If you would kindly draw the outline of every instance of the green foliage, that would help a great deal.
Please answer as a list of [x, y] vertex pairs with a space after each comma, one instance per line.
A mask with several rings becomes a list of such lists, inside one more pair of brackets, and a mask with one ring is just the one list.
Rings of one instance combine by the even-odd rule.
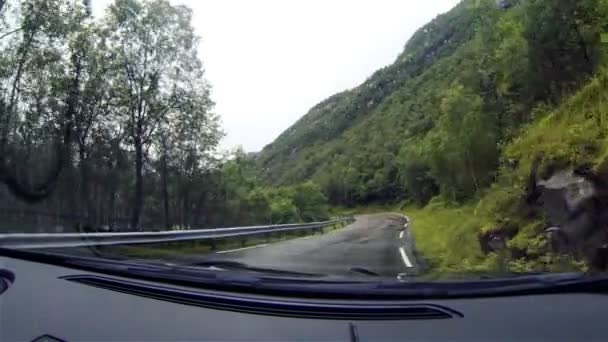
[[[474, 272], [491, 264], [489, 259], [492, 255], [480, 257], [477, 241], [473, 241], [473, 237], [496, 229], [513, 228], [518, 232], [508, 243], [508, 270], [513, 273], [586, 271], [585, 263], [570, 256], [552, 254], [548, 252], [546, 237], [543, 233], [543, 223], [537, 220], [530, 220], [521, 209], [524, 186], [533, 161], [539, 154], [544, 156], [541, 168], [556, 164], [573, 167], [590, 164], [599, 172], [605, 167], [605, 152], [608, 148], [608, 129], [606, 123], [608, 116], [608, 71], [602, 69], [583, 87], [575, 94], [567, 99], [558, 107], [550, 111], [526, 128], [519, 137], [506, 147], [504, 156], [505, 164], [516, 162], [514, 167], [506, 165], [500, 168], [496, 182], [471, 205], [451, 208], [436, 200], [421, 210], [411, 208], [406, 211], [415, 220], [413, 225], [418, 247], [423, 256], [429, 259], [436, 272], [446, 274], [454, 271], [449, 261], [459, 257], [467, 261], [458, 267], [461, 272]], [[459, 248], [460, 254], [455, 257], [449, 246], [458, 246], [461, 241], [468, 241], [468, 248]]]
[[289, 223], [322, 221], [329, 219], [327, 200], [319, 186], [314, 183], [310, 182], [288, 187], [270, 187], [263, 184], [259, 179], [258, 171], [250, 159], [238, 151], [235, 157], [225, 162], [216, 176], [222, 180], [215, 191], [224, 195], [214, 201], [218, 206], [218, 220], [224, 225], [281, 224]]
[[[597, 171], [608, 170], [608, 117], [606, 113], [608, 72], [600, 67], [604, 60], [604, 49], [599, 41], [608, 14], [608, 3], [599, 0], [521, 1], [505, 12], [496, 8], [494, 1], [466, 1], [420, 30], [408, 43], [403, 53], [393, 65], [380, 71], [358, 88], [331, 98], [314, 109], [263, 151], [258, 162], [270, 170], [265, 176], [276, 185], [312, 179], [318, 183], [333, 204], [348, 206], [404, 201], [422, 205], [438, 194], [424, 209], [409, 208], [407, 212], [413, 219], [417, 246], [434, 270], [441, 273], [501, 271], [524, 272], [554, 270], [579, 270], [585, 267], [578, 261], [549, 254], [542, 222], [528, 216], [522, 200], [533, 160], [542, 154], [542, 169], [555, 165], [572, 166], [591, 164]], [[511, 234], [504, 252], [485, 254], [481, 251], [479, 237], [494, 232]], [[375, 91], [378, 80], [392, 78], [394, 86], [371, 102], [367, 96]], [[307, 133], [321, 129], [311, 122], [323, 122], [323, 138]], [[429, 63], [420, 63], [419, 56], [425, 56]], [[414, 64], [416, 72], [409, 72]]]
[[[357, 208], [363, 205], [400, 202], [424, 205], [434, 198], [424, 209], [409, 208], [407, 213], [415, 219], [414, 227], [419, 250], [435, 269], [445, 273], [472, 272], [495, 269], [521, 271], [576, 266], [576, 262], [566, 262], [549, 254], [542, 223], [525, 206], [523, 199], [533, 160], [543, 155], [541, 169], [592, 164], [596, 171], [608, 172], [608, 121], [607, 106], [608, 73], [604, 68], [606, 48], [599, 42], [608, 17], [608, 4], [605, 0], [514, 1], [508, 10], [499, 9], [493, 0], [464, 0], [451, 11], [429, 23], [412, 37], [395, 63], [375, 74], [359, 87], [331, 98], [316, 107], [263, 151], [257, 162], [269, 171], [263, 176], [273, 184], [289, 184], [312, 180], [319, 184], [332, 204]], [[489, 233], [507, 234], [510, 240], [504, 253], [483, 255], [478, 237]], [[389, 81], [391, 86], [376, 87]]]
[[270, 204], [271, 219], [271, 223], [276, 224], [282, 224], [291, 223], [299, 221], [298, 210], [294, 204], [291, 198], [288, 197], [276, 196]]
[[482, 253], [478, 240], [477, 234], [483, 226], [487, 224], [484, 218], [475, 214], [473, 204], [459, 207], [451, 207], [439, 198], [435, 198], [423, 210], [412, 207], [405, 208], [404, 212], [411, 218], [412, 222], [411, 226], [415, 241], [417, 250], [433, 274], [449, 275], [456, 274], [481, 272], [485, 268], [489, 268], [493, 264], [494, 256], [487, 256]]
[[322, 221], [328, 218], [328, 214], [327, 199], [317, 184], [311, 182], [307, 182], [296, 186], [293, 189], [293, 204], [298, 210], [298, 214], [301, 219], [306, 222]]
[[527, 25], [525, 29], [525, 36], [528, 41], [531, 64], [536, 68], [531, 68], [532, 74], [529, 80], [536, 85], [533, 89], [538, 97], [547, 97], [557, 101], [566, 92], [572, 89], [587, 77], [593, 73], [600, 60], [600, 34], [605, 28], [608, 11], [606, 4], [600, 0], [572, 0], [554, 1], [530, 0], [526, 2], [525, 8], [528, 18]]
[[[424, 204], [439, 191], [451, 200], [466, 201], [485, 191], [500, 175], [499, 167], [503, 151], [527, 124], [538, 118], [538, 108], [558, 100], [576, 87], [595, 71], [603, 56], [598, 34], [602, 29], [608, 6], [599, 0], [553, 2], [540, 0], [517, 2], [508, 10], [500, 10], [492, 0], [465, 1], [419, 30], [410, 40], [397, 60], [390, 66], [377, 72], [359, 87], [332, 97], [317, 106], [261, 152], [257, 161], [266, 171], [264, 177], [274, 184], [293, 184], [311, 179], [320, 185], [332, 204], [350, 206], [367, 203], [406, 200]], [[589, 127], [579, 124], [566, 133], [581, 144]]]
[[505, 152], [507, 158], [518, 161], [519, 167], [514, 171], [521, 184], [529, 172], [533, 160], [540, 155], [544, 156], [543, 165], [557, 164], [574, 166], [586, 164], [591, 164], [597, 167], [601, 166], [608, 141], [606, 139], [608, 135], [608, 116], [606, 104], [608, 100], [608, 72], [603, 68], [578, 92], [566, 100], [562, 105], [551, 111], [541, 119], [528, 126], [521, 136], [516, 139], [508, 147]]
[[528, 257], [534, 258], [540, 256], [546, 252], [547, 248], [547, 242], [546, 238], [542, 232], [542, 225], [538, 222], [532, 222], [520, 228], [518, 234], [513, 239], [508, 242], [508, 247], [511, 249], [524, 254]]
[[[395, 63], [377, 73], [359, 87], [350, 92], [337, 95], [316, 107], [261, 153], [257, 161], [266, 171], [265, 176], [274, 184], [290, 184], [312, 179], [321, 186], [330, 201], [335, 204], [352, 205], [359, 203], [395, 201], [408, 198], [423, 205], [440, 190], [454, 199], [465, 200], [490, 183], [494, 177], [500, 154], [499, 143], [513, 132], [525, 120], [520, 117], [529, 104], [523, 99], [526, 67], [516, 71], [509, 68], [512, 63], [527, 65], [526, 49], [513, 49], [527, 46], [523, 37], [522, 11], [518, 7], [506, 13], [498, 10], [492, 0], [463, 2], [451, 11], [439, 17], [416, 33]], [[381, 95], [370, 102], [369, 97], [384, 84]], [[305, 132], [317, 132], [324, 130], [325, 138], [317, 138]], [[344, 108], [356, 108], [356, 114], [352, 114]], [[320, 119], [325, 124], [322, 129], [316, 124]]]
[[588, 268], [585, 263], [570, 256], [560, 255], [550, 255], [544, 255], [535, 259], [530, 259], [522, 258], [509, 261], [508, 266], [508, 270], [513, 273], [527, 273], [550, 272], [555, 273], [578, 272], [587, 272]]
[[520, 208], [518, 207], [523, 196], [523, 186], [518, 186], [518, 184], [504, 182], [493, 184], [489, 190], [478, 200], [475, 206], [475, 215], [487, 218], [490, 223], [482, 228], [482, 232], [486, 233], [493, 230], [518, 226], [520, 222], [518, 218]]
[[249, 224], [264, 223], [272, 222], [273, 220], [272, 214], [269, 209], [271, 206], [271, 201], [267, 193], [261, 188], [255, 188], [247, 194], [244, 200], [247, 205], [247, 211], [250, 217], [250, 221]]
[[427, 137], [425, 146], [432, 175], [439, 185], [442, 192], [453, 200], [460, 200], [468, 198], [492, 180], [492, 173], [495, 168], [498, 155], [496, 138], [492, 124], [496, 119], [481, 112], [482, 100], [479, 96], [468, 91], [461, 84], [454, 84], [445, 94], [441, 102], [441, 115], [436, 128]]
[[[395, 156], [400, 144], [395, 129], [402, 130], [405, 117], [410, 115], [400, 108], [389, 107], [386, 102], [396, 100], [394, 93], [416, 89], [414, 84], [421, 75], [436, 62], [451, 55], [464, 42], [474, 35], [473, 17], [474, 13], [461, 4], [454, 10], [437, 18], [414, 35], [394, 64], [378, 71], [359, 87], [333, 96], [312, 108], [309, 113], [287, 130], [274, 142], [265, 148], [257, 159], [266, 172], [265, 177], [276, 184], [292, 184], [311, 179], [320, 184], [332, 202], [350, 204], [358, 202], [399, 197], [400, 193]], [[432, 108], [432, 103], [428, 103], [423, 107], [417, 108], [411, 120], [417, 120], [420, 128], [427, 129], [432, 122], [424, 118], [424, 110]], [[369, 120], [377, 112], [393, 116], [401, 116], [396, 124], [385, 119], [377, 124], [382, 127], [369, 127]], [[350, 134], [359, 126], [368, 126]], [[417, 104], [426, 104], [422, 99]], [[320, 171], [319, 164], [325, 164]]]
[[[68, 144], [78, 145], [78, 159], [70, 155], [63, 164], [66, 168], [55, 196], [41, 206], [53, 213], [75, 209], [95, 223], [109, 223], [131, 211], [131, 228], [139, 228], [140, 214], [147, 223], [165, 221], [165, 227], [224, 226], [327, 220], [329, 203], [344, 207], [389, 203], [428, 204], [425, 208], [408, 208], [420, 253], [438, 273], [485, 272], [499, 269], [520, 272], [585, 268], [578, 260], [549, 254], [540, 219], [527, 214], [521, 200], [534, 159], [542, 155], [541, 168], [592, 165], [598, 173], [608, 174], [608, 71], [601, 36], [608, 18], [607, 0], [516, 0], [508, 10], [498, 9], [494, 0], [465, 0], [415, 33], [394, 63], [380, 70], [356, 88], [332, 96], [314, 107], [253, 160], [241, 152], [219, 159], [213, 153], [221, 134], [197, 50], [198, 37], [193, 34], [191, 10], [162, 0], [117, 0], [99, 23], [88, 17], [86, 7], [64, 0], [0, 1], [0, 182], [8, 169], [23, 175], [22, 184], [34, 184], [50, 162], [49, 147], [60, 138], [58, 127], [68, 127]], [[485, 255], [481, 250], [479, 235], [512, 231], [506, 250]], [[82, 201], [74, 197], [74, 178]]]
[[433, 197], [438, 194], [439, 189], [431, 174], [431, 169], [421, 160], [416, 159], [416, 156], [407, 154], [404, 156], [399, 155], [400, 164], [399, 166], [402, 171], [399, 174], [399, 179], [403, 187], [407, 193], [407, 197], [411, 199], [419, 205], [424, 205]]
[[[34, 208], [44, 214], [31, 219], [47, 226], [61, 213], [70, 215], [62, 225], [95, 227], [104, 226], [108, 229], [158, 229], [230, 226], [324, 220], [328, 218], [327, 200], [318, 186], [311, 182], [289, 187], [270, 187], [262, 184], [254, 164], [242, 151], [219, 157], [216, 149], [222, 134], [202, 65], [198, 57], [198, 38], [191, 27], [192, 13], [187, 6], [174, 6], [166, 0], [117, 0], [97, 19], [90, 16], [89, 1], [55, 0], [0, 0], [0, 181], [9, 186], [10, 195], [0, 188], [1, 207], [33, 209], [11, 197], [15, 188], [43, 188], [45, 201]], [[64, 154], [48, 153], [58, 144]], [[49, 172], [52, 180], [40, 183], [39, 178], [45, 179]]]

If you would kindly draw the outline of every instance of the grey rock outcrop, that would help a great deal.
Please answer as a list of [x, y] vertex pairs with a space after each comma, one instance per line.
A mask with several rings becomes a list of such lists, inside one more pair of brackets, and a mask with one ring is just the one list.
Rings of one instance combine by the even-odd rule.
[[608, 223], [608, 217], [605, 213], [608, 209], [603, 200], [602, 192], [593, 181], [569, 169], [557, 171], [547, 179], [538, 181], [537, 186], [540, 196], [539, 201], [550, 241], [551, 248], [556, 252], [573, 254], [579, 257], [583, 257], [591, 263], [598, 262], [598, 258], [608, 243], [608, 233], [606, 229], [606, 223]]

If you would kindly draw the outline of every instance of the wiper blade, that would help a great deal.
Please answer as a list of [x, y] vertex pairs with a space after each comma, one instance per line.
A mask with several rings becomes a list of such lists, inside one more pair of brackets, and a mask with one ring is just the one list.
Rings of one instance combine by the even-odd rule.
[[[224, 281], [244, 281], [248, 283], [254, 283], [262, 279], [266, 276], [287, 277], [296, 277], [301, 278], [305, 277], [314, 278], [324, 277], [327, 275], [265, 268], [255, 267], [240, 262], [221, 260], [200, 260], [193, 262], [186, 260], [145, 259], [93, 257], [50, 252], [46, 251], [42, 253], [38, 252], [35, 254], [61, 259], [67, 264], [83, 267], [91, 268], [102, 271], [117, 271], [129, 274], [149, 275], [173, 278], [191, 278]], [[223, 271], [236, 271], [234, 272], [221, 272]]]
[[471, 296], [487, 296], [511, 294], [535, 294], [557, 292], [580, 292], [589, 291], [591, 283], [596, 284], [594, 291], [597, 291], [599, 284], [608, 290], [608, 278], [605, 278], [601, 281], [590, 279], [587, 275], [580, 273], [567, 273], [565, 274], [550, 274], [528, 275], [510, 278], [452, 281], [403, 281], [400, 283], [394, 283], [382, 284], [381, 288], [392, 290], [400, 289], [408, 293], [423, 293], [430, 296], [452, 297]]
[[129, 271], [165, 272], [169, 272], [175, 269], [175, 266], [169, 263], [159, 262], [152, 262], [147, 260], [131, 259], [133, 260], [125, 259], [112, 259], [98, 258], [76, 257], [71, 258], [67, 258], [66, 261], [69, 264], [81, 266], [86, 266], [101, 269]]
[[380, 274], [377, 273], [373, 271], [363, 267], [352, 267], [348, 269], [350, 270], [349, 271], [362, 274], [364, 275], [376, 277], [380, 277]]
[[323, 277], [327, 275], [322, 274], [310, 273], [295, 271], [284, 270], [251, 266], [241, 262], [224, 260], [203, 260], [196, 262], [178, 265], [178, 267], [198, 268], [200, 267], [213, 269], [228, 270], [252, 272], [261, 274], [282, 275], [286, 276], [309, 277]]
[[[202, 260], [198, 263], [204, 266], [183, 266], [160, 261], [111, 260], [53, 253], [46, 253], [0, 248], [0, 255], [23, 260], [120, 276], [153, 281], [168, 282], [173, 284], [223, 290], [236, 289], [258, 293], [327, 296], [346, 299], [364, 296], [368, 298], [401, 299], [483, 298], [488, 297], [576, 293], [608, 293], [608, 275], [591, 275], [582, 273], [529, 275], [515, 278], [473, 281], [469, 280], [445, 282], [430, 281], [424, 282], [417, 281], [403, 282], [385, 280], [379, 281], [363, 281], [352, 279], [333, 278], [329, 276], [322, 278], [312, 278], [306, 272], [304, 278], [300, 272], [280, 271], [283, 276], [288, 272], [292, 275], [300, 274], [296, 277], [280, 276], [274, 277], [252, 272], [224, 272], [211, 269], [222, 264], [227, 270], [229, 266], [242, 268], [241, 263]], [[267, 274], [272, 270], [262, 269]], [[247, 267], [259, 271], [260, 269]]]

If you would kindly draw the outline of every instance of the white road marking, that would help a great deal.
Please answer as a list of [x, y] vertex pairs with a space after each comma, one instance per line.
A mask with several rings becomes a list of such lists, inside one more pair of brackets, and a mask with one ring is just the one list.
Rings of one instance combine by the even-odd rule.
[[404, 235], [405, 232], [403, 231], [402, 230], [399, 236], [400, 239], [403, 239]]
[[264, 247], [268, 246], [268, 244], [263, 244], [259, 245], [242, 248], [229, 250], [216, 252], [218, 253], [216, 254], [222, 254], [235, 252], [252, 249]]
[[403, 247], [400, 247], [399, 250], [404, 263], [406, 267], [410, 268], [413, 266], [409, 259], [405, 250]]

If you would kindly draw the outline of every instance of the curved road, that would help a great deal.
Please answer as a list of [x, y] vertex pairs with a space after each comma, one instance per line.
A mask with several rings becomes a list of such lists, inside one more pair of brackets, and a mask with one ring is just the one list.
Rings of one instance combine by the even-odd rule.
[[353, 275], [352, 267], [362, 268], [383, 276], [392, 277], [402, 273], [415, 273], [417, 267], [413, 252], [413, 244], [409, 230], [404, 230], [405, 219], [402, 215], [394, 214], [357, 215], [355, 222], [344, 228], [321, 235], [315, 235], [247, 249], [221, 252], [214, 254], [212, 258], [242, 262], [254, 267], [270, 268], [301, 272], [337, 275]]

